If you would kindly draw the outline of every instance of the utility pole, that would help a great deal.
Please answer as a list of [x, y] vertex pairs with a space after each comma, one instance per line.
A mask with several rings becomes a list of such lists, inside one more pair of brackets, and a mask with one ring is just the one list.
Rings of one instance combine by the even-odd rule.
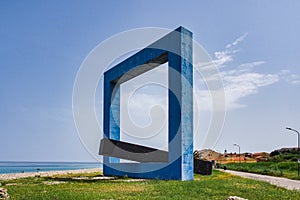
[[241, 158], [240, 155], [241, 157], [240, 150], [240, 145], [236, 144], [233, 144], [233, 145], [238, 147], [239, 149], [239, 165], [241, 162]]
[[299, 146], [300, 142], [300, 133], [296, 130], [292, 128], [288, 127], [286, 129], [294, 132], [298, 134], [298, 176], [300, 176], [300, 150]]

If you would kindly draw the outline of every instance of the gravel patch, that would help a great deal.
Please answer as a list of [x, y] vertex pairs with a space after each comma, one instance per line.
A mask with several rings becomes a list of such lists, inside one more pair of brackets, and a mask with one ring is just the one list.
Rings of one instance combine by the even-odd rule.
[[111, 177], [103, 176], [101, 177], [93, 177], [92, 180], [114, 180], [118, 178], [114, 177]]
[[43, 183], [47, 185], [54, 185], [66, 183], [67, 182], [61, 181], [44, 181]]
[[144, 182], [148, 179], [126, 179], [122, 180], [118, 180], [118, 181], [127, 182]]
[[5, 174], [0, 174], [0, 180], [9, 180], [23, 178], [39, 176], [42, 177], [47, 177], [55, 175], [72, 174], [90, 173], [98, 172], [102, 172], [102, 169], [98, 168], [94, 168], [92, 169], [88, 169], [70, 170], [53, 171], [41, 172], [27, 172], [23, 173]]
[[71, 179], [76, 180], [114, 180], [117, 178], [115, 177], [101, 176], [97, 177], [74, 177]]

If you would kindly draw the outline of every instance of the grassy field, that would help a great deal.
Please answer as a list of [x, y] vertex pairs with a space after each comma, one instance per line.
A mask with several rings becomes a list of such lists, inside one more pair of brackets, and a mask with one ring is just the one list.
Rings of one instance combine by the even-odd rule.
[[300, 180], [300, 178], [298, 175], [298, 163], [296, 162], [259, 162], [257, 163], [244, 163], [238, 164], [240, 163], [234, 163], [226, 164], [227, 169], [229, 169], [239, 171], [249, 172], [267, 175], [282, 177], [286, 177], [292, 179]]
[[[230, 196], [238, 196], [249, 199], [287, 199], [300, 200], [300, 192], [296, 191], [292, 191], [276, 187], [267, 183], [242, 178], [218, 171], [214, 171], [212, 176], [207, 176], [195, 175], [195, 181], [171, 181], [151, 180], [130, 182], [131, 179], [121, 178], [114, 180], [93, 180], [93, 177], [103, 176], [99, 173], [89, 174], [73, 175], [59, 175], [51, 177], [38, 177], [21, 179], [5, 181], [1, 181], [2, 187], [7, 188], [12, 199], [34, 199], [43, 200], [84, 199], [172, 199], [218, 199], [223, 200]], [[84, 177], [80, 180], [78, 177]]]

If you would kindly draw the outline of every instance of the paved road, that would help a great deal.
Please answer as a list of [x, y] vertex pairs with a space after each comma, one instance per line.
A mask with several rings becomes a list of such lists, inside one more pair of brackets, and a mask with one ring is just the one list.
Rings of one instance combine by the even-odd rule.
[[[295, 190], [293, 189], [300, 191], [300, 181], [298, 180], [293, 180], [285, 178], [280, 177], [276, 177], [263, 175], [251, 173], [241, 172], [229, 170], [224, 171], [226, 172], [235, 175], [240, 176], [246, 178], [254, 179], [256, 180], [265, 181], [277, 186], [292, 190]], [[219, 171], [223, 171], [225, 170], [221, 170]]]

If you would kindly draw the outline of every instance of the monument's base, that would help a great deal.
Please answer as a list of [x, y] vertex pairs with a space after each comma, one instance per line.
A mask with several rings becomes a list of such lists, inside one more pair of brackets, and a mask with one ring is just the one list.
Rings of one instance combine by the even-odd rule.
[[181, 158], [171, 163], [111, 163], [103, 164], [103, 174], [106, 176], [121, 176], [121, 177], [125, 176], [133, 178], [159, 179], [166, 180], [193, 180], [193, 176], [194, 172], [192, 167], [188, 170], [184, 170], [177, 166], [181, 166]]

